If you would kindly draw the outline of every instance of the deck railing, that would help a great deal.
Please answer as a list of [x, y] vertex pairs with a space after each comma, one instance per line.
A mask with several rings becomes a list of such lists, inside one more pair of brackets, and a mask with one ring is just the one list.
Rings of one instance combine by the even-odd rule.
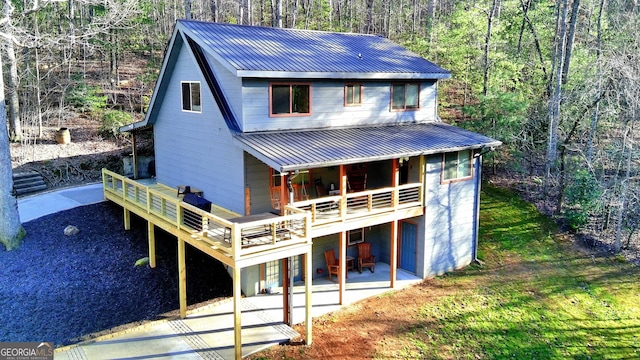
[[233, 221], [242, 218], [239, 214], [231, 212], [212, 203], [211, 213], [183, 201], [178, 197], [175, 189], [160, 184], [146, 185], [110, 171], [103, 169], [103, 187], [106, 198], [120, 202], [123, 207], [147, 215], [147, 220], [160, 220], [173, 226], [177, 230], [185, 232], [192, 239], [205, 242], [212, 247], [229, 255], [236, 257], [301, 243], [311, 243], [310, 232], [310, 213], [286, 206], [287, 215], [283, 216], [275, 216], [253, 221]]
[[339, 195], [322, 197], [293, 203], [297, 209], [311, 212], [312, 226], [325, 225], [334, 222], [343, 221], [407, 208], [411, 207], [422, 206], [422, 184], [418, 183], [399, 185], [398, 187], [389, 187], [358, 192], [352, 193], [348, 193], [343, 197]]

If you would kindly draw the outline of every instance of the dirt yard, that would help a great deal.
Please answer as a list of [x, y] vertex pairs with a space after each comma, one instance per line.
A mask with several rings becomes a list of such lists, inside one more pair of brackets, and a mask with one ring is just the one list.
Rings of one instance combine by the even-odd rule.
[[[60, 124], [55, 121], [44, 122], [42, 138], [36, 137], [37, 127], [28, 127], [24, 128], [25, 137], [21, 143], [11, 143], [11, 160], [14, 173], [22, 172], [35, 171], [40, 173], [48, 186], [48, 190], [81, 184], [101, 181], [101, 169], [106, 168], [116, 171], [122, 171], [122, 158], [130, 154], [132, 150], [130, 140], [126, 137], [117, 138], [99, 133], [100, 121], [96, 119], [90, 119], [83, 115], [72, 114]], [[56, 139], [56, 131], [60, 127], [65, 127], [69, 129], [71, 142], [67, 144], [57, 144]], [[142, 142], [146, 145], [151, 141]]]
[[296, 339], [286, 346], [275, 346], [248, 358], [253, 360], [262, 359], [364, 359], [378, 358], [382, 359], [403, 358], [402, 350], [405, 345], [401, 342], [402, 334], [410, 330], [422, 305], [440, 297], [450, 294], [457, 289], [442, 287], [435, 280], [427, 280], [422, 283], [393, 292], [393, 296], [389, 293], [366, 299], [338, 311], [313, 320], [313, 346], [305, 346], [301, 340], [304, 336], [304, 325], [293, 327], [296, 331], [303, 335], [301, 339]]

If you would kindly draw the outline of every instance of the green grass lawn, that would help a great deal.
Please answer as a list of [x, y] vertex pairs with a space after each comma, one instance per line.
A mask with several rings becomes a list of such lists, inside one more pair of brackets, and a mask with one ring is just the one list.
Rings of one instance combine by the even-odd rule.
[[517, 359], [623, 359], [640, 358], [640, 269], [616, 257], [594, 256], [580, 249], [560, 235], [551, 221], [540, 214], [532, 205], [522, 201], [511, 192], [485, 185], [482, 201], [479, 258], [485, 263], [481, 266], [477, 265], [435, 279], [434, 284], [450, 289], [450, 294], [421, 306], [416, 324], [401, 335], [405, 350], [401, 355], [408, 358]]

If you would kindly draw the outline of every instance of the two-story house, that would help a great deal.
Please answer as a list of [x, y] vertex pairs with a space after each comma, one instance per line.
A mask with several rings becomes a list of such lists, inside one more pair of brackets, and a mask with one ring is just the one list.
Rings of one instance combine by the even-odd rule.
[[[438, 80], [451, 77], [449, 72], [387, 39], [369, 35], [244, 26], [179, 20], [168, 46], [157, 84], [145, 120], [120, 129], [134, 133], [152, 129], [155, 149], [155, 186], [105, 173], [105, 196], [114, 202], [150, 220], [150, 250], [153, 254], [153, 224], [163, 227], [184, 241], [227, 264], [234, 279], [234, 289], [250, 296], [287, 282], [291, 273], [295, 280], [327, 275], [324, 252], [333, 248], [341, 264], [357, 256], [355, 243], [368, 242], [377, 261], [390, 264], [392, 288], [397, 267], [425, 278], [468, 265], [475, 258], [478, 223], [481, 159], [483, 152], [502, 144], [494, 139], [442, 123], [437, 114]], [[207, 212], [192, 201], [176, 201], [176, 188], [186, 185], [199, 194]], [[344, 265], [337, 279], [342, 289], [348, 274]]]

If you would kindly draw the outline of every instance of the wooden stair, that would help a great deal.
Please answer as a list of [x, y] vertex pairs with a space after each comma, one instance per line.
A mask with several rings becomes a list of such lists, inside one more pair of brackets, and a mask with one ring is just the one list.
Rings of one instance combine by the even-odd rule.
[[13, 187], [15, 195], [19, 196], [39, 191], [46, 190], [47, 186], [42, 177], [38, 172], [32, 171], [27, 172], [19, 172], [13, 174]]

